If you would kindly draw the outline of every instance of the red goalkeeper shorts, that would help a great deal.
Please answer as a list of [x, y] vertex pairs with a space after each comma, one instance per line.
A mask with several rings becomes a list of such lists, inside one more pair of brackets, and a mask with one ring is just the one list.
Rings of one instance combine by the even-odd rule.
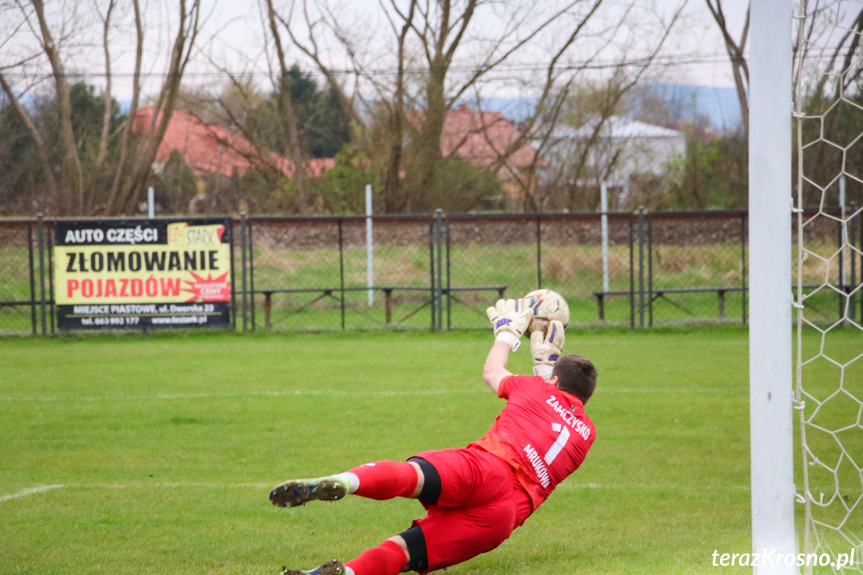
[[495, 456], [477, 446], [426, 452], [416, 455], [434, 466], [441, 478], [441, 491], [437, 504], [427, 506], [427, 516], [413, 522], [421, 528], [425, 540], [428, 559], [428, 572], [457, 564], [494, 549], [507, 539], [515, 528], [521, 525], [532, 512], [531, 500], [517, 480], [514, 468]]

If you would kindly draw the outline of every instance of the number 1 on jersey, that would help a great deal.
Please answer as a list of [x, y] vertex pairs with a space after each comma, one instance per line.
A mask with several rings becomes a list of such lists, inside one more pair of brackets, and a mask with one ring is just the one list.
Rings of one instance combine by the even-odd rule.
[[570, 436], [570, 432], [568, 428], [560, 423], [552, 423], [552, 429], [556, 432], [560, 432], [554, 443], [544, 456], [546, 464], [551, 465], [554, 460], [566, 444]]

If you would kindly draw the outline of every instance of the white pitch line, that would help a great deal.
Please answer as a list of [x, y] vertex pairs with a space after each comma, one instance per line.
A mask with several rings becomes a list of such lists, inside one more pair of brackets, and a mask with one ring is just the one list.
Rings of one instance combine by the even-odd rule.
[[65, 485], [59, 484], [52, 485], [40, 486], [26, 489], [14, 494], [0, 496], [0, 503], [38, 493], [61, 488], [66, 487]]
[[[217, 398], [252, 397], [258, 396], [269, 397], [284, 397], [310, 395], [348, 395], [353, 396], [357, 394], [355, 390], [314, 389], [316, 390], [291, 390], [215, 393], [167, 394], [160, 394], [149, 396], [105, 396], [101, 397], [85, 396], [42, 396], [38, 397], [14, 396], [0, 396], [0, 401], [19, 402], [60, 402], [64, 401], [79, 402], [112, 401], [133, 401]], [[404, 390], [394, 391], [364, 392], [364, 396], [392, 397], [401, 396], [423, 396], [465, 394], [487, 394], [491, 392], [486, 388], [446, 390]]]
[[139, 482], [113, 484], [107, 483], [103, 484], [97, 483], [69, 484], [63, 486], [69, 489], [116, 489], [118, 490], [127, 489], [170, 488], [179, 488], [234, 489], [238, 488], [247, 489], [271, 489], [277, 484], [251, 483], [229, 483], [207, 482], [155, 482], [137, 481]]
[[562, 482], [557, 489], [637, 489], [646, 490], [663, 489], [687, 491], [750, 491], [750, 486], [744, 485], [703, 486], [656, 484], [607, 484], [589, 483], [585, 484]]
[[[36, 397], [18, 396], [0, 396], [0, 402], [65, 402], [128, 401], [155, 401], [209, 398], [264, 397], [285, 397], [311, 395], [356, 395], [355, 390], [333, 389], [314, 389], [312, 390], [284, 390], [216, 393], [162, 394], [147, 396], [40, 396]], [[488, 388], [477, 387], [452, 390], [410, 390], [363, 392], [365, 396], [389, 397], [410, 396], [439, 396], [459, 394], [489, 394]], [[713, 389], [645, 388], [618, 388], [611, 387], [600, 390], [605, 393], [642, 394], [713, 394], [727, 393], [727, 389], [717, 388]]]
[[642, 388], [627, 388], [603, 387], [598, 390], [603, 393], [648, 394], [697, 394], [728, 393], [728, 388], [715, 388], [693, 389], [667, 388], [652, 388], [648, 387]]
[[[161, 488], [174, 489], [178, 488], [235, 489], [253, 489], [268, 490], [275, 484], [263, 483], [230, 483], [208, 482], [156, 482], [138, 481], [130, 483], [83, 483], [61, 484], [42, 486], [26, 489], [17, 493], [0, 497], [0, 502], [7, 501], [50, 490], [62, 488], [71, 489], [144, 489]], [[656, 484], [611, 484], [563, 482], [557, 489], [564, 490], [593, 489], [625, 489], [649, 490], [664, 489], [687, 491], [748, 491], [751, 487], [743, 485], [709, 486], [699, 486]]]

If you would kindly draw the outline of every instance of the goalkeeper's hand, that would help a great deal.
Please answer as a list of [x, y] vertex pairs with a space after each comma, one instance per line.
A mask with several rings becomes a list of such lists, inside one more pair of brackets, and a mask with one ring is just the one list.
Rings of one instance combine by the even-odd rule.
[[549, 322], [545, 332], [538, 330], [533, 331], [530, 337], [531, 345], [531, 349], [534, 365], [533, 371], [535, 375], [540, 376], [548, 382], [551, 378], [554, 365], [559, 358], [563, 347], [565, 338], [564, 329], [562, 322], [555, 320]]
[[520, 346], [520, 339], [530, 323], [534, 312], [533, 308], [521, 299], [515, 300], [511, 299], [507, 300], [499, 299], [493, 307], [489, 307], [486, 311], [494, 331], [495, 341], [501, 341], [507, 343], [514, 352]]

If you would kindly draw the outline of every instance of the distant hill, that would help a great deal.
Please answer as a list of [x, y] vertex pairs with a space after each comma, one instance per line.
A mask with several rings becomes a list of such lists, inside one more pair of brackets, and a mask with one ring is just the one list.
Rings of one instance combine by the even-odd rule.
[[716, 131], [734, 131], [739, 125], [741, 121], [741, 114], [736, 89], [732, 87], [721, 87], [674, 85], [653, 85], [650, 89], [663, 95], [666, 100], [672, 103], [673, 109], [678, 109], [682, 120], [691, 119], [692, 115], [692, 105], [694, 100], [696, 114], [709, 118], [711, 124]]
[[[717, 132], [734, 131], [741, 121], [741, 116], [736, 91], [733, 87], [718, 87], [656, 84], [646, 88], [661, 95], [670, 105], [673, 114], [678, 120], [688, 121], [692, 120], [694, 102], [695, 113], [699, 116], [708, 118], [712, 126]], [[486, 109], [499, 111], [506, 117], [516, 122], [522, 121], [532, 114], [536, 102], [536, 98], [489, 98], [483, 103]], [[637, 102], [631, 101], [630, 104], [637, 108]], [[471, 102], [465, 102], [471, 107]]]
[[[661, 84], [656, 84], [648, 87], [648, 89], [662, 95], [669, 103], [677, 119], [687, 121], [692, 119], [692, 111], [693, 97], [695, 104], [695, 112], [700, 116], [708, 118], [712, 126], [717, 132], [734, 131], [741, 121], [741, 116], [736, 91], [733, 87], [719, 87]], [[515, 122], [519, 122], [529, 117], [533, 112], [537, 98], [503, 98], [498, 97], [485, 99], [483, 109], [499, 111], [507, 118]], [[132, 103], [128, 100], [121, 100], [118, 104], [122, 112], [127, 113]], [[470, 108], [474, 108], [473, 101], [463, 101]]]

